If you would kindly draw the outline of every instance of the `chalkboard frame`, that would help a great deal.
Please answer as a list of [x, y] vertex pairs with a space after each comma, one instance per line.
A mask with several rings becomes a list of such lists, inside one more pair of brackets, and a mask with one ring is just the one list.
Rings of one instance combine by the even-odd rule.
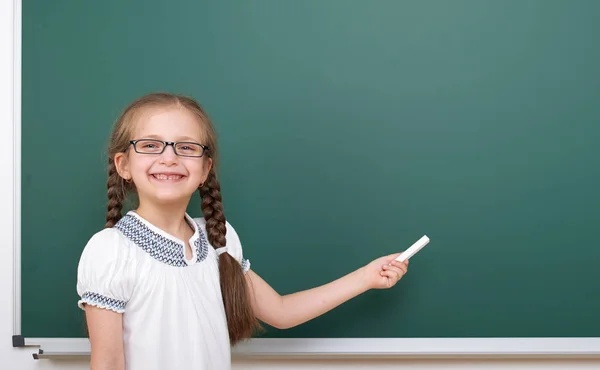
[[[479, 357], [492, 358], [563, 358], [567, 357], [584, 358], [600, 358], [600, 338], [520, 338], [306, 338], [257, 338], [238, 345], [231, 350], [234, 358], [256, 357], [285, 358], [398, 358], [458, 358], [462, 357], [475, 358]], [[12, 207], [13, 229], [13, 334], [12, 339], [13, 347], [40, 348], [33, 355], [34, 359], [74, 357], [87, 357], [90, 353], [88, 338], [26, 338], [21, 335], [21, 166], [21, 97], [22, 0], [14, 0], [13, 15], [14, 24], [13, 35], [13, 98], [12, 125], [13, 161], [12, 166], [13, 202]]]

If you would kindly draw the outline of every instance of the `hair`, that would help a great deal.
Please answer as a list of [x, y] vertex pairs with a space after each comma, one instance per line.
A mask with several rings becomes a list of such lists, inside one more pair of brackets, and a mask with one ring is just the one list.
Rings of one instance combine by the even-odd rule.
[[[214, 161], [206, 180], [199, 188], [202, 212], [206, 222], [206, 230], [209, 243], [216, 249], [226, 246], [226, 219], [224, 214], [220, 184], [217, 178], [216, 170], [218, 163], [218, 156], [216, 134], [213, 124], [203, 109], [194, 99], [184, 96], [166, 93], [153, 93], [141, 97], [132, 102], [122, 113], [114, 126], [110, 141], [108, 153], [108, 170], [107, 191], [108, 199], [105, 228], [111, 228], [122, 218], [123, 205], [129, 192], [135, 192], [135, 183], [124, 180], [118, 173], [114, 161], [115, 154], [128, 151], [136, 119], [148, 109], [153, 108], [165, 108], [175, 106], [183, 107], [196, 116], [205, 133], [204, 144], [208, 146], [207, 155]], [[230, 341], [232, 345], [244, 339], [251, 337], [260, 326], [254, 314], [250, 301], [250, 295], [242, 267], [229, 253], [222, 253], [218, 258], [221, 291], [226, 315]]]

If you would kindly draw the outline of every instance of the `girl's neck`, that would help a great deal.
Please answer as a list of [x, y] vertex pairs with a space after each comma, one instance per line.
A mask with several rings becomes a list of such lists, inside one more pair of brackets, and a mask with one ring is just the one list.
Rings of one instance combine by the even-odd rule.
[[182, 240], [187, 240], [191, 227], [185, 219], [186, 207], [178, 205], [167, 206], [163, 205], [154, 205], [150, 203], [144, 203], [140, 202], [140, 206], [137, 208], [136, 213], [156, 227], [171, 235], [172, 235]]

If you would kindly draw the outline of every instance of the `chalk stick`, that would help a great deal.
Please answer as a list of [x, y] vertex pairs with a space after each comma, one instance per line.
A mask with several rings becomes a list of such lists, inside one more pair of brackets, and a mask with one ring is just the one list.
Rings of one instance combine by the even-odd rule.
[[430, 239], [425, 235], [424, 235], [409, 248], [396, 258], [397, 261], [403, 262], [413, 256], [419, 251], [426, 245], [429, 243]]

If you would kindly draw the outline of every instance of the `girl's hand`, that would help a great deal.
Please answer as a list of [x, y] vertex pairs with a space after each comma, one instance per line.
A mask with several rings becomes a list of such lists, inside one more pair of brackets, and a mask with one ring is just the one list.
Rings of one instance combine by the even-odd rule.
[[365, 281], [369, 289], [385, 289], [393, 287], [408, 271], [408, 265], [409, 261], [401, 262], [394, 260], [401, 254], [399, 253], [394, 254], [379, 258], [366, 265], [363, 269]]

